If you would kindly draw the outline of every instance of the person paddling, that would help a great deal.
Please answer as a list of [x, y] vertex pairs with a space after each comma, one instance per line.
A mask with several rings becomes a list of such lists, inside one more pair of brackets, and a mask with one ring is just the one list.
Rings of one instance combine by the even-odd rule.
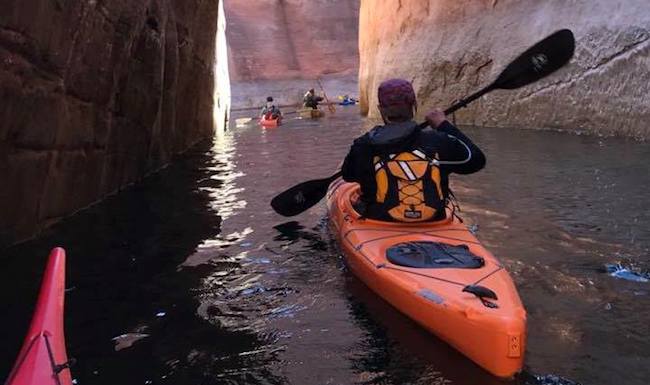
[[450, 173], [469, 174], [481, 170], [485, 165], [486, 159], [482, 151], [465, 135], [447, 120], [444, 112], [435, 108], [425, 116], [430, 127], [422, 129], [413, 120], [416, 107], [416, 96], [411, 83], [402, 79], [390, 79], [381, 83], [378, 90], [379, 110], [385, 124], [378, 126], [356, 139], [344, 161], [341, 171], [344, 181], [360, 183], [361, 195], [357, 208], [366, 217], [382, 220], [404, 222], [416, 222], [442, 220], [446, 217], [445, 207], [450, 195], [448, 180]]
[[315, 91], [312, 87], [307, 93], [306, 92], [303, 98], [303, 106], [306, 108], [318, 109], [318, 103], [322, 101], [323, 97], [315, 95]]
[[272, 119], [276, 119], [282, 116], [280, 109], [274, 104], [273, 99], [270, 95], [266, 100], [266, 105], [262, 108], [261, 115], [263, 117], [268, 120]]
[[[441, 208], [440, 201], [447, 201], [451, 193], [448, 187], [448, 175], [452, 172], [469, 174], [484, 168], [485, 156], [468, 138], [446, 120], [446, 115], [451, 114], [494, 90], [514, 90], [535, 82], [555, 72], [570, 61], [575, 51], [575, 37], [570, 29], [561, 29], [541, 40], [514, 59], [493, 81], [475, 92], [457, 101], [442, 112], [436, 109], [427, 115], [427, 121], [417, 125], [413, 124], [412, 119], [416, 104], [414, 92], [410, 83], [396, 79], [402, 86], [381, 89], [400, 88], [407, 97], [383, 98], [385, 91], [380, 91], [380, 109], [386, 125], [379, 127], [414, 126], [395, 130], [376, 129], [357, 139], [346, 159], [343, 169], [326, 178], [314, 179], [297, 184], [275, 196], [270, 202], [272, 207], [278, 214], [288, 217], [297, 215], [316, 205], [326, 195], [331, 184], [345, 173], [345, 179], [360, 182], [363, 196], [361, 202], [384, 209], [383, 217], [403, 219], [413, 221], [434, 220], [445, 215]], [[429, 202], [436, 193], [438, 204]], [[413, 157], [426, 160], [426, 164], [417, 162]], [[408, 199], [410, 195], [417, 196], [417, 200]], [[424, 167], [424, 177], [418, 177]], [[432, 184], [437, 188], [431, 193]], [[436, 211], [431, 217], [431, 208]], [[391, 151], [393, 145], [398, 148]], [[436, 128], [428, 129], [432, 125]]]

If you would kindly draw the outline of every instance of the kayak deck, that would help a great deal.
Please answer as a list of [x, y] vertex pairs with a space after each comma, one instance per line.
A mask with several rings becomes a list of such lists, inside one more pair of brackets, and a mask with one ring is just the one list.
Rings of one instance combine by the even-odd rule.
[[63, 311], [64, 307], [65, 285], [65, 251], [60, 248], [56, 248], [51, 251], [42, 282], [39, 295], [29, 330], [17, 359], [5, 385], [68, 385], [72, 384], [65, 344]]
[[[526, 313], [510, 276], [500, 263], [474, 236], [458, 219], [451, 215], [443, 221], [411, 224], [387, 222], [361, 218], [351, 204], [358, 199], [359, 190], [358, 185], [337, 180], [331, 185], [328, 194], [328, 206], [331, 225], [351, 271], [380, 296], [396, 308], [445, 341], [488, 371], [499, 377], [511, 377], [522, 368], [525, 348], [526, 328]], [[448, 251], [461, 250], [476, 257], [480, 264], [461, 266], [413, 267], [395, 263], [387, 256], [396, 249], [423, 248], [423, 245], [445, 246]], [[485, 297], [491, 291], [497, 299]]]

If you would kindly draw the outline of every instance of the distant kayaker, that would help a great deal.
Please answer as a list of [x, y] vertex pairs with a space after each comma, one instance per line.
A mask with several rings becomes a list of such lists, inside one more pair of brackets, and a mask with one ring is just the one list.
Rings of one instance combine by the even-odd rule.
[[306, 108], [318, 109], [318, 103], [323, 100], [323, 97], [315, 95], [315, 91], [312, 87], [307, 93], [306, 92], [303, 98], [303, 106]]
[[266, 104], [263, 108], [261, 112], [261, 116], [265, 117], [267, 119], [275, 119], [281, 116], [282, 115], [280, 109], [276, 106], [275, 106], [273, 98], [270, 95], [266, 100]]
[[348, 95], [342, 95], [344, 96], [339, 96], [340, 101], [341, 100], [340, 104], [347, 105], [356, 104], [357, 100], [353, 98]]
[[411, 83], [402, 79], [391, 79], [383, 82], [378, 88], [379, 110], [385, 124], [374, 128], [355, 140], [342, 166], [342, 176], [345, 181], [358, 182], [361, 187], [361, 198], [357, 208], [367, 217], [382, 220], [408, 222], [434, 221], [446, 218], [445, 208], [450, 196], [448, 178], [450, 173], [469, 174], [482, 170], [486, 161], [483, 152], [466, 136], [446, 119], [445, 113], [435, 108], [425, 116], [430, 127], [419, 129], [414, 119], [416, 108], [416, 96]]

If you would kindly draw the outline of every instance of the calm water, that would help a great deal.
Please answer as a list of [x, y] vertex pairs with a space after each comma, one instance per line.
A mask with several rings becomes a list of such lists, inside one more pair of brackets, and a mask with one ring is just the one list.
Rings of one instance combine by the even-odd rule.
[[[0, 342], [0, 377], [5, 377], [18, 351], [30, 317], [46, 255], [53, 245], [63, 245], [68, 251], [66, 331], [70, 355], [79, 360], [72, 373], [81, 384], [502, 384], [391, 308], [347, 272], [325, 227], [323, 204], [290, 221], [273, 213], [267, 203], [278, 191], [300, 181], [331, 174], [354, 138], [366, 126], [352, 106], [320, 121], [289, 120], [279, 129], [265, 131], [253, 124], [236, 128], [194, 149], [162, 172], [45, 232], [39, 239], [0, 252]], [[453, 184], [467, 221], [478, 226], [478, 235], [512, 272], [529, 313], [528, 374], [556, 374], [584, 384], [646, 384], [650, 375], [650, 284], [618, 280], [602, 272], [603, 264], [623, 261], [640, 269], [650, 268], [650, 171], [650, 145], [621, 140], [574, 136], [560, 133], [470, 128], [466, 130], [488, 154], [488, 168], [476, 175], [455, 177]]]

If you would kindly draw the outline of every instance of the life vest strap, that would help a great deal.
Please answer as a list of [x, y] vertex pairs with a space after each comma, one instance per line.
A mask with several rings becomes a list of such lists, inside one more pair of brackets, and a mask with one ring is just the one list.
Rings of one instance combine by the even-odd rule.
[[439, 210], [444, 208], [444, 198], [442, 193], [440, 172], [435, 162], [437, 154], [430, 158], [422, 149], [414, 149], [414, 150], [397, 153], [385, 154], [381, 156], [375, 156], [373, 162], [377, 187], [377, 202], [381, 202], [387, 213], [395, 220], [406, 222], [415, 222], [429, 220], [437, 215]]

